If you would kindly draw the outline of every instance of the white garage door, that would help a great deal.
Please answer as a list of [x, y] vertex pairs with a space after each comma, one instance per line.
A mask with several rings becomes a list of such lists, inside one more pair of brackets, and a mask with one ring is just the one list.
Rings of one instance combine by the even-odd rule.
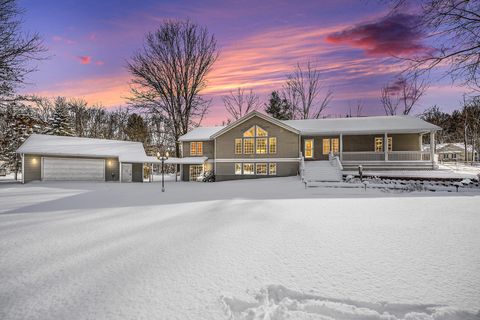
[[76, 180], [99, 181], [105, 181], [105, 164], [103, 159], [85, 159], [51, 158], [44, 158], [43, 163], [42, 180]]

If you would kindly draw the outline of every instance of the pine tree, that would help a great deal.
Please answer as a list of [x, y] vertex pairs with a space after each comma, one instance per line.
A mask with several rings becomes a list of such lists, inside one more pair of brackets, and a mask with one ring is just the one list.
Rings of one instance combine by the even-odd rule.
[[71, 116], [70, 118], [68, 107], [65, 98], [60, 97], [55, 100], [55, 108], [52, 116], [48, 122], [48, 126], [45, 131], [45, 134], [61, 136], [74, 136], [74, 130], [71, 121]]
[[0, 145], [0, 153], [2, 160], [6, 161], [11, 170], [15, 171], [15, 179], [17, 179], [18, 172], [21, 166], [20, 157], [16, 152], [16, 151], [27, 138], [33, 133], [37, 133], [41, 132], [43, 124], [32, 109], [22, 105], [13, 104], [3, 110], [2, 115], [8, 124], [4, 133], [2, 141]]
[[127, 124], [125, 130], [126, 135], [127, 135], [129, 140], [134, 141], [141, 142], [145, 144], [147, 142], [149, 133], [148, 128], [143, 118], [135, 113], [133, 113], [128, 117]]
[[293, 119], [293, 108], [289, 102], [285, 98], [281, 98], [277, 91], [272, 91], [268, 104], [265, 105], [265, 112], [275, 118], [281, 120], [289, 120]]

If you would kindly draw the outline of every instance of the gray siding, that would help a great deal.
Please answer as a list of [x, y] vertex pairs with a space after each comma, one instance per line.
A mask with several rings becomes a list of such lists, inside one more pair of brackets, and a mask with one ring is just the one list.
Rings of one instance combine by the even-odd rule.
[[[249, 158], [299, 158], [299, 135], [283, 128], [275, 124], [265, 120], [256, 116], [235, 127], [216, 138], [216, 159]], [[235, 138], [242, 138], [244, 132], [256, 124], [268, 132], [268, 137], [277, 137], [277, 152], [274, 154], [235, 154]]]
[[119, 181], [119, 162], [117, 158], [108, 158], [106, 159], [105, 160], [105, 180], [108, 181]]
[[[214, 141], [201, 141], [199, 142], [203, 142], [203, 155], [198, 156], [200, 157], [207, 157], [210, 159], [214, 158]], [[190, 157], [190, 142], [182, 142], [182, 151], [183, 157]]]
[[323, 154], [323, 139], [326, 138], [339, 138], [339, 136], [302, 136], [301, 143], [301, 151], [304, 156], [305, 154], [305, 140], [313, 139], [314, 143], [313, 158], [305, 158], [306, 161], [313, 160], [328, 160], [328, 154], [324, 155]]
[[226, 162], [224, 163], [217, 163], [216, 166], [217, 168], [216, 181], [236, 180], [241, 179], [252, 179], [261, 178], [289, 176], [294, 176], [298, 174], [299, 166], [299, 162], [276, 162], [277, 166], [277, 175], [235, 175], [235, 162]]
[[132, 166], [132, 182], [143, 182], [143, 164], [141, 163], [133, 163]]
[[24, 182], [28, 182], [37, 180], [41, 180], [41, 156], [35, 155], [24, 155], [24, 173], [23, 171], [24, 177]]

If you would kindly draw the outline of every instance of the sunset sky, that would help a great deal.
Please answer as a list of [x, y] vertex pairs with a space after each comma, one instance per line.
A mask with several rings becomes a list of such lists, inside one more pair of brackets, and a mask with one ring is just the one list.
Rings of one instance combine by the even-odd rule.
[[[38, 71], [29, 77], [30, 84], [22, 92], [50, 96], [84, 97], [90, 104], [100, 104], [109, 108], [125, 105], [125, 97], [129, 96], [129, 75], [125, 67], [127, 61], [142, 45], [145, 33], [154, 29], [165, 19], [189, 19], [207, 28], [217, 39], [220, 55], [208, 79], [208, 87], [203, 93], [212, 99], [212, 105], [204, 124], [218, 124], [227, 118], [220, 98], [236, 87], [252, 89], [264, 100], [273, 89], [280, 89], [287, 73], [299, 62], [314, 61], [321, 71], [325, 86], [334, 89], [334, 98], [325, 115], [343, 116], [361, 100], [364, 105], [364, 115], [383, 114], [383, 109], [379, 101], [380, 88], [403, 69], [393, 55], [405, 55], [429, 49], [423, 34], [410, 28], [416, 19], [410, 12], [386, 17], [389, 8], [383, 2], [375, 0], [285, 1], [260, 0], [252, 1], [219, 1], [215, 0], [189, 1], [180, 0], [164, 1], [89, 0], [75, 1], [21, 0], [19, 5], [25, 9], [25, 30], [39, 32], [48, 50], [49, 59], [38, 63]], [[420, 113], [424, 108], [437, 104], [444, 112], [456, 108], [465, 89], [451, 84], [449, 78], [442, 78], [438, 71], [432, 76], [430, 89], [413, 113]]]

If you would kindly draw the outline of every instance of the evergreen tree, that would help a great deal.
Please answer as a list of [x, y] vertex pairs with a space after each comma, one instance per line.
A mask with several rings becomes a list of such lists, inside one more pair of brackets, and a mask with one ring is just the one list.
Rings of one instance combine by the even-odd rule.
[[289, 102], [285, 98], [281, 98], [277, 91], [273, 91], [270, 96], [268, 104], [265, 105], [265, 112], [271, 116], [277, 119], [282, 120], [289, 120], [293, 119], [293, 108]]
[[15, 179], [17, 179], [17, 175], [21, 165], [20, 156], [15, 152], [27, 138], [33, 133], [37, 133], [41, 132], [43, 124], [42, 122], [35, 113], [33, 109], [20, 105], [14, 104], [7, 107], [3, 110], [2, 114], [7, 124], [0, 146], [0, 156], [2, 160], [6, 161], [9, 168], [15, 172]]
[[62, 97], [58, 97], [55, 101], [55, 106], [54, 111], [52, 116], [49, 120], [47, 129], [45, 130], [45, 134], [61, 136], [74, 136], [74, 131], [69, 113], [68, 106], [66, 102], [66, 99]]
[[134, 141], [141, 142], [145, 144], [147, 142], [149, 133], [148, 128], [143, 118], [135, 113], [134, 113], [129, 116], [125, 130], [129, 140]]

